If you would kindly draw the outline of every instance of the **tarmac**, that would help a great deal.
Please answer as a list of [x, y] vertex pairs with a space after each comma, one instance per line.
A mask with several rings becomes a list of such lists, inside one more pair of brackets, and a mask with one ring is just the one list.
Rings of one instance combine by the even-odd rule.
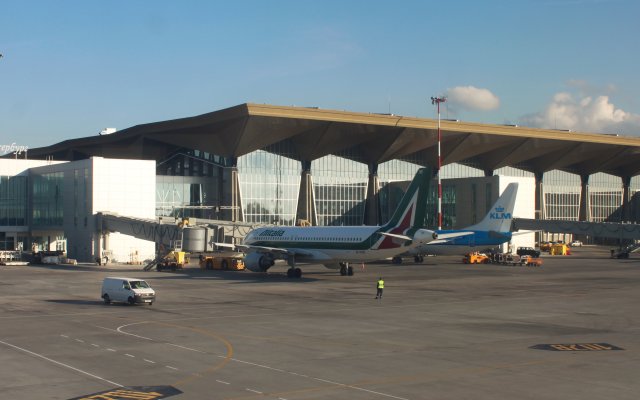
[[[575, 249], [572, 256], [544, 256], [543, 267], [461, 264], [461, 257], [429, 257], [421, 264], [392, 265], [390, 261], [355, 266], [355, 276], [344, 276], [320, 266], [304, 266], [302, 279], [286, 279], [286, 266], [274, 266], [266, 275], [247, 271], [206, 271], [193, 267], [177, 272], [143, 272], [141, 266], [122, 265], [34, 266], [0, 266], [0, 398], [5, 399], [244, 399], [300, 400], [305, 399], [555, 399], [638, 399], [640, 388], [640, 255], [625, 260], [609, 259], [609, 248], [586, 247]], [[154, 305], [104, 305], [100, 298], [101, 281], [105, 276], [131, 276], [145, 279], [157, 292]], [[385, 278], [383, 300], [375, 300], [377, 277]]]

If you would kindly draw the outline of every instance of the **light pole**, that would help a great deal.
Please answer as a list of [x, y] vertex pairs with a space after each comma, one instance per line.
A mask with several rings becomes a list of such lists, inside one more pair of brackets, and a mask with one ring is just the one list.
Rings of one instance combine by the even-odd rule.
[[444, 103], [446, 101], [446, 97], [431, 97], [432, 105], [437, 104], [438, 122], [437, 145], [438, 171], [437, 169], [438, 193], [437, 213], [438, 223], [438, 230], [442, 230], [442, 195], [441, 172], [442, 165], [441, 150], [441, 128], [440, 107], [440, 103]]

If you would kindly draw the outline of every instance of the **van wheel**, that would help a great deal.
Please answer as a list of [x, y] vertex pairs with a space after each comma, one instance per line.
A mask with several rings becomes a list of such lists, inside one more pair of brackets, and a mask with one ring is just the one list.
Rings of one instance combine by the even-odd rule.
[[135, 300], [134, 298], [130, 296], [128, 299], [128, 303], [131, 305], [135, 304]]
[[111, 302], [109, 295], [105, 293], [103, 296], [104, 304], [110, 304]]

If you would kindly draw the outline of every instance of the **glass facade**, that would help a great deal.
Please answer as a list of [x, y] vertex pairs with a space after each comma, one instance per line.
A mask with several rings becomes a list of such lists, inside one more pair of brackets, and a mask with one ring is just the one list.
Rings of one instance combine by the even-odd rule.
[[381, 215], [381, 220], [382, 224], [386, 223], [392, 216], [409, 184], [421, 166], [416, 163], [399, 160], [391, 160], [378, 165], [379, 191], [379, 200]]
[[63, 182], [64, 172], [55, 172], [39, 175], [32, 175], [32, 225], [37, 227], [50, 226], [54, 226], [61, 227], [63, 223]]
[[219, 178], [216, 173], [214, 177], [204, 178], [200, 177], [178, 176], [156, 176], [156, 216], [166, 216], [180, 218], [187, 217], [191, 217], [211, 219], [217, 219], [219, 210], [215, 207], [219, 205], [218, 192]]
[[300, 162], [279, 154], [287, 153], [284, 148], [272, 148], [277, 154], [263, 150], [259, 150], [238, 158], [238, 175], [243, 213], [245, 222], [284, 225], [291, 226], [295, 224], [302, 169]]
[[222, 178], [222, 169], [225, 164], [225, 159], [220, 156], [197, 150], [182, 149], [156, 165], [156, 216], [162, 216], [178, 218], [192, 217], [208, 219], [220, 219], [219, 205], [221, 204], [220, 195], [220, 189]]
[[313, 161], [311, 165], [311, 173], [313, 177], [313, 186], [318, 225], [325, 226], [352, 226], [363, 225], [364, 217], [366, 194], [369, 174], [367, 165], [352, 160], [358, 156], [344, 153], [337, 155], [329, 155]]
[[15, 176], [11, 177], [5, 176], [0, 176], [0, 226], [23, 226], [27, 225], [27, 176]]
[[621, 210], [623, 190], [621, 178], [602, 173], [597, 173], [590, 176], [589, 181], [589, 194], [590, 220], [596, 222], [618, 222], [622, 220]]
[[89, 213], [89, 170], [87, 168], [80, 170], [74, 170], [74, 225], [79, 226], [80, 225], [86, 227], [88, 223], [87, 216]]
[[15, 246], [14, 239], [12, 236], [7, 236], [5, 232], [0, 232], [0, 251], [9, 250], [9, 251], [14, 250], [15, 250]]

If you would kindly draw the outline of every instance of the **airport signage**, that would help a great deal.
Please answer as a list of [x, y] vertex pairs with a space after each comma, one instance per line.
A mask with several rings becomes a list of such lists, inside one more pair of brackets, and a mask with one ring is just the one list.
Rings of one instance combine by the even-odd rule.
[[11, 153], [15, 155], [19, 155], [24, 152], [27, 152], [28, 148], [28, 146], [18, 145], [17, 146], [15, 142], [9, 145], [5, 144], [0, 145], [0, 153], [5, 154]]
[[606, 343], [578, 343], [574, 344], [541, 344], [530, 347], [533, 349], [541, 350], [560, 351], [602, 351], [621, 350], [625, 349]]
[[164, 399], [171, 396], [182, 394], [183, 392], [171, 386], [145, 386], [143, 387], [134, 387], [113, 389], [79, 397], [74, 398], [69, 400], [133, 400], [149, 400]]

